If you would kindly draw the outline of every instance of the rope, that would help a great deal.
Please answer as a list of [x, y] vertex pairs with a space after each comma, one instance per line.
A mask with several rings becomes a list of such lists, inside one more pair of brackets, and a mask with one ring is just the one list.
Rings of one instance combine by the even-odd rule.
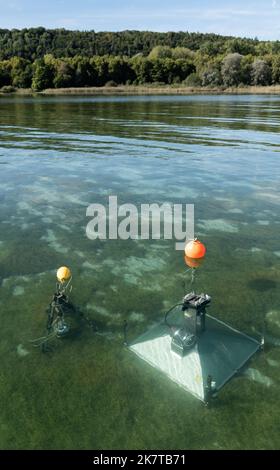
[[[31, 342], [35, 344], [33, 344], [34, 347], [38, 347], [43, 345], [44, 344], [48, 341], [56, 337], [56, 333], [55, 331], [46, 336], [41, 338], [41, 341], [36, 340], [32, 340]], [[37, 341], [39, 341], [36, 344], [35, 343]]]
[[[38, 344], [33, 344], [34, 347], [38, 347], [46, 342], [51, 339], [55, 337], [57, 333], [56, 332], [54, 329], [53, 331], [44, 336], [37, 338], [33, 340], [29, 340], [30, 343], [36, 343]], [[55, 325], [59, 320], [57, 317], [53, 322], [52, 325], [52, 329], [53, 329]]]
[[191, 268], [191, 276], [190, 287], [192, 287], [195, 282], [195, 269], [193, 268]]

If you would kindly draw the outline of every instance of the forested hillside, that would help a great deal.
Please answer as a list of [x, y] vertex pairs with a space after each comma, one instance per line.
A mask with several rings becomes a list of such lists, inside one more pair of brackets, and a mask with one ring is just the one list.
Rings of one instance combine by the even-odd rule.
[[55, 87], [98, 86], [124, 84], [144, 84], [148, 83], [163, 84], [183, 84], [191, 86], [210, 86], [269, 85], [280, 82], [280, 41], [261, 41], [253, 39], [226, 37], [213, 34], [206, 34], [182, 32], [173, 32], [163, 33], [136, 31], [110, 32], [93, 32], [68, 31], [63, 29], [49, 30], [41, 28], [18, 30], [0, 30], [0, 87], [32, 88], [36, 90]]
[[7, 59], [16, 56], [30, 60], [34, 60], [48, 54], [52, 54], [56, 57], [71, 57], [78, 55], [89, 57], [96, 55], [115, 55], [132, 57], [140, 52], [147, 56], [153, 48], [158, 45], [168, 46], [172, 48], [179, 47], [185, 47], [195, 51], [199, 50], [210, 55], [223, 54], [227, 52], [237, 52], [241, 54], [250, 54], [257, 55], [261, 53], [280, 52], [280, 41], [274, 42], [260, 42], [256, 39], [241, 39], [210, 34], [182, 32], [171, 32], [163, 33], [144, 31], [102, 32], [95, 33], [94, 31], [86, 32], [57, 29], [50, 30], [41, 27], [21, 30], [8, 30], [0, 29], [0, 59]]

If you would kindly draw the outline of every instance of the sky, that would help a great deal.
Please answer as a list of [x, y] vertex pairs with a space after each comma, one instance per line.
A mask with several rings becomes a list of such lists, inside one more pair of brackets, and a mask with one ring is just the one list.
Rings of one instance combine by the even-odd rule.
[[42, 26], [49, 28], [59, 28], [102, 31], [119, 31], [129, 29], [140, 30], [169, 31], [212, 32], [219, 34], [273, 40], [280, 39], [280, 0], [173, 0], [59, 0], [0, 0], [0, 28], [22, 28]]

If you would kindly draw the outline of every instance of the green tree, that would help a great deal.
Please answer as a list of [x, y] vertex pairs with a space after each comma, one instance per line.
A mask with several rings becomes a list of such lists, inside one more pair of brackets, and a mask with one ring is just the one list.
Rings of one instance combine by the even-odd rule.
[[278, 55], [273, 56], [272, 61], [272, 77], [273, 83], [280, 83], [280, 54], [276, 54]]
[[245, 55], [254, 54], [255, 52], [255, 45], [258, 44], [258, 40], [253, 41], [249, 39], [245, 40], [238, 38], [233, 38], [235, 39], [231, 39], [226, 42], [226, 52], [231, 53], [237, 53], [241, 55]]
[[20, 57], [14, 57], [9, 60], [12, 85], [15, 87], [22, 88], [28, 88], [31, 86], [32, 78], [32, 67], [29, 61]]
[[74, 78], [75, 74], [74, 69], [71, 64], [67, 61], [63, 60], [58, 60], [56, 66], [53, 81], [55, 88], [68, 87], [70, 87], [74, 85]]
[[95, 83], [96, 77], [94, 71], [94, 69], [91, 64], [89, 59], [85, 57], [77, 56], [75, 56], [72, 60], [72, 65], [74, 69], [74, 82], [75, 86], [81, 87], [82, 86], [87, 86], [94, 85]]
[[135, 83], [139, 84], [143, 84], [152, 82], [152, 78], [153, 62], [148, 59], [141, 57], [137, 57], [132, 59], [131, 59], [130, 63], [136, 77], [135, 79]]
[[265, 61], [260, 59], [257, 59], [253, 62], [252, 67], [252, 84], [257, 85], [270, 85], [272, 80], [272, 75], [270, 66]]
[[240, 84], [249, 85], [251, 84], [252, 70], [252, 65], [254, 58], [250, 53], [249, 55], [245, 56], [242, 57], [241, 62], [241, 71], [239, 81]]
[[0, 62], [0, 88], [4, 86], [7, 86], [11, 85], [11, 78], [10, 67], [8, 67], [8, 61], [4, 61]]
[[53, 67], [48, 64], [45, 63], [43, 59], [39, 59], [35, 61], [34, 65], [32, 83], [32, 89], [36, 91], [40, 91], [49, 88], [53, 87], [53, 83], [54, 73]]
[[195, 55], [195, 53], [188, 48], [182, 47], [176, 47], [173, 49], [171, 49], [171, 57], [176, 60], [177, 59], [186, 59], [193, 60]]
[[224, 44], [219, 41], [212, 41], [208, 40], [201, 43], [200, 47], [200, 51], [203, 55], [207, 55], [212, 57], [217, 55], [222, 52], [223, 52]]
[[183, 83], [187, 86], [194, 87], [200, 87], [202, 84], [202, 82], [198, 74], [196, 73], [191, 73], [184, 81]]
[[221, 72], [218, 66], [217, 65], [209, 64], [209, 66], [201, 72], [200, 77], [201, 75], [201, 80], [202, 86], [217, 86], [221, 85], [223, 81], [222, 78]]
[[264, 55], [272, 53], [272, 45], [273, 43], [269, 41], [265, 42], [261, 42], [255, 46], [255, 55], [260, 56], [264, 56]]
[[102, 57], [96, 56], [91, 61], [96, 72], [96, 85], [99, 86], [104, 86], [109, 80], [108, 61], [108, 57], [106, 56]]
[[278, 40], [276, 41], [275, 41], [271, 43], [272, 53], [275, 54], [279, 54], [280, 52], [280, 41]]
[[241, 71], [241, 67], [242, 55], [238, 53], [232, 53], [234, 54], [229, 54], [223, 59], [222, 64], [221, 72], [223, 81], [226, 86], [236, 86], [240, 83]]
[[151, 60], [161, 59], [170, 58], [172, 57], [172, 49], [168, 46], [164, 46], [158, 45], [152, 49], [148, 57]]
[[124, 59], [120, 57], [110, 57], [108, 60], [108, 70], [109, 80], [112, 80], [118, 84], [124, 84], [128, 81], [132, 82], [136, 79], [135, 74], [127, 59]]

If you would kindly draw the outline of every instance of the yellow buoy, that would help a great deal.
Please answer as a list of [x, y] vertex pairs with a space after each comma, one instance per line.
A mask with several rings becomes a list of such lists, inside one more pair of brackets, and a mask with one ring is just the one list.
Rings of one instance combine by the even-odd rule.
[[59, 282], [64, 282], [70, 279], [71, 275], [71, 272], [69, 268], [64, 266], [61, 266], [57, 271], [57, 278]]

